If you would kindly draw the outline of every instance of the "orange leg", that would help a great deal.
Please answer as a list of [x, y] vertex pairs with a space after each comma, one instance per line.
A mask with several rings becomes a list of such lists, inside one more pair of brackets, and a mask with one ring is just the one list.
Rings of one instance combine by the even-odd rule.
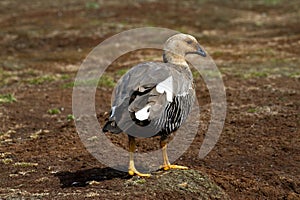
[[138, 172], [135, 167], [134, 163], [134, 159], [135, 143], [135, 138], [132, 136], [128, 136], [129, 138], [129, 153], [130, 157], [129, 164], [128, 172], [131, 176], [136, 175], [142, 177], [150, 177], [150, 174], [146, 174]]
[[168, 158], [167, 153], [167, 142], [165, 140], [161, 140], [160, 143], [161, 149], [162, 147], [163, 162], [163, 166], [161, 168], [165, 169], [163, 170], [176, 169], [180, 169], [184, 170], [189, 168], [188, 167], [177, 165], [171, 165]]

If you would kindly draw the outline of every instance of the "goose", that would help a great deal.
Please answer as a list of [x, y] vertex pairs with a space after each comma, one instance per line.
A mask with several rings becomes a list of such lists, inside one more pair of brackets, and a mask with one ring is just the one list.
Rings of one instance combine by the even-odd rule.
[[165, 170], [174, 169], [189, 169], [184, 166], [174, 165], [169, 162], [167, 151], [167, 141], [170, 135], [176, 131], [186, 120], [192, 108], [195, 98], [195, 92], [192, 73], [186, 59], [187, 54], [196, 54], [206, 58], [206, 53], [201, 47], [197, 40], [192, 36], [187, 34], [179, 33], [168, 38], [164, 44], [163, 58], [163, 62], [146, 62], [138, 64], [133, 67], [125, 74], [121, 78], [116, 85], [112, 95], [112, 102], [110, 115], [106, 123], [103, 127], [103, 132], [108, 132], [116, 134], [123, 132], [128, 135], [129, 145], [129, 163], [128, 172], [131, 176], [136, 175], [142, 177], [149, 177], [151, 174], [139, 172], [134, 166], [135, 137], [149, 137], [160, 136], [160, 146], [162, 150], [163, 162], [162, 168]]

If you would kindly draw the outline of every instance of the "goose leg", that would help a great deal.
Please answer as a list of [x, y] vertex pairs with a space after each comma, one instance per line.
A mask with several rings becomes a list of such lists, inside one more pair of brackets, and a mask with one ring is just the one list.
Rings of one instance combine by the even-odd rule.
[[128, 138], [129, 136], [129, 158], [130, 156], [129, 165], [128, 172], [130, 176], [136, 175], [142, 177], [150, 177], [150, 174], [146, 174], [138, 172], [135, 167], [134, 163], [134, 159], [135, 143], [135, 139], [134, 137], [129, 135]]
[[161, 168], [165, 169], [163, 170], [176, 169], [180, 169], [184, 170], [189, 168], [188, 167], [177, 165], [171, 165], [168, 158], [167, 153], [167, 143], [165, 139], [161, 139], [160, 141], [160, 145], [162, 149], [163, 161], [163, 166]]

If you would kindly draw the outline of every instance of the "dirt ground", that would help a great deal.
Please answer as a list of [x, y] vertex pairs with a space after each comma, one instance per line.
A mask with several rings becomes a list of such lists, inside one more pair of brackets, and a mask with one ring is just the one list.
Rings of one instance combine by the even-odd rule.
[[[185, 165], [193, 169], [206, 174], [233, 199], [300, 199], [300, 41], [300, 4], [298, 0], [216, 1], [203, 0], [178, 2], [149, 0], [131, 1], [86, 1], [56, 0], [36, 1], [1, 0], [0, 5], [0, 164], [0, 199], [81, 199], [85, 198], [104, 199], [134, 198], [147, 199], [192, 199], [188, 192], [167, 192], [170, 190], [143, 191], [139, 185], [150, 185], [161, 184], [153, 179], [138, 180], [138, 184], [128, 184], [137, 180], [130, 177], [125, 173], [114, 170], [102, 164], [88, 153], [77, 134], [72, 117], [72, 89], [74, 78], [82, 61], [93, 48], [107, 37], [128, 29], [146, 26], [155, 26], [169, 28], [194, 35], [214, 59], [222, 74], [227, 94], [227, 116], [222, 134], [215, 148], [203, 160], [197, 156], [210, 119], [210, 102], [208, 90], [200, 76], [195, 76], [198, 100], [201, 108], [200, 126], [197, 135], [189, 149], [174, 163]], [[105, 112], [109, 110], [111, 94], [114, 84], [127, 69], [139, 62], [147, 60], [160, 60], [160, 52], [147, 50], [143, 52], [136, 52], [122, 57], [112, 64], [107, 73], [104, 80], [99, 83], [96, 96], [96, 109], [100, 121], [104, 120]], [[146, 151], [156, 149], [158, 144], [150, 139], [138, 142], [138, 151]], [[127, 139], [125, 135], [109, 136], [115, 143], [127, 149]]]

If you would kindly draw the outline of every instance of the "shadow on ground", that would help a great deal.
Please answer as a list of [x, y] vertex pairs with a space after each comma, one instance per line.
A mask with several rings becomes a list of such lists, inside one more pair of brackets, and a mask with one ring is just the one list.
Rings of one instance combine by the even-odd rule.
[[128, 173], [120, 171], [107, 167], [105, 168], [96, 168], [84, 170], [80, 170], [75, 172], [71, 172], [65, 171], [57, 173], [55, 176], [59, 178], [61, 185], [62, 188], [71, 187], [83, 187], [89, 185], [90, 182], [95, 181], [99, 182], [116, 178], [123, 179], [128, 179], [132, 177], [128, 175]]

